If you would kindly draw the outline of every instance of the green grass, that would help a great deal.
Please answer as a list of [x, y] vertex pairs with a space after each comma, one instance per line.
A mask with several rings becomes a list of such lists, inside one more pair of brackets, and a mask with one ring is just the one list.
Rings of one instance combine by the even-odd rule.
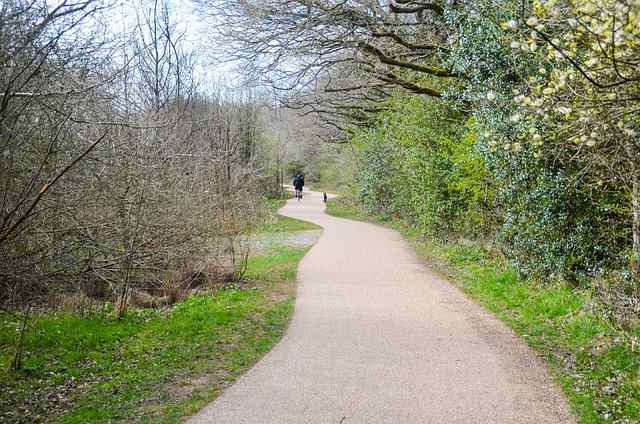
[[372, 221], [372, 218], [364, 214], [358, 209], [345, 204], [338, 199], [328, 199], [326, 212], [331, 215], [336, 216], [343, 218], [356, 220], [363, 221]]
[[322, 227], [312, 223], [283, 216], [279, 216], [277, 221], [263, 224], [259, 229], [259, 232], [263, 234], [287, 232], [314, 230], [322, 229]]
[[[456, 245], [439, 245], [420, 240], [417, 235], [398, 225], [391, 225], [401, 230], [419, 255], [434, 270], [459, 287], [476, 301], [492, 312], [526, 340], [528, 344], [546, 359], [550, 372], [564, 392], [579, 422], [584, 423], [627, 422], [640, 422], [640, 351], [633, 351], [627, 337], [620, 334], [598, 311], [588, 290], [580, 290], [557, 284], [540, 285], [521, 279], [514, 270], [508, 268], [501, 259], [479, 247]], [[359, 214], [351, 212], [344, 214], [343, 206], [337, 208], [330, 204], [327, 211], [333, 215], [352, 218]], [[640, 337], [639, 332], [636, 328], [631, 336]]]
[[[181, 422], [211, 401], [234, 380], [253, 365], [280, 340], [292, 316], [297, 265], [308, 249], [292, 249], [282, 248], [251, 259], [246, 275], [251, 284], [216, 290], [205, 296], [192, 297], [167, 309], [132, 310], [119, 319], [111, 318], [108, 308], [89, 317], [81, 318], [67, 314], [42, 313], [30, 319], [25, 335], [21, 370], [9, 372], [9, 366], [21, 328], [20, 317], [0, 313], [0, 385], [0, 422], [59, 422], [70, 423], [109, 422], [172, 423]], [[283, 218], [264, 231], [297, 231], [308, 226], [290, 218]]]

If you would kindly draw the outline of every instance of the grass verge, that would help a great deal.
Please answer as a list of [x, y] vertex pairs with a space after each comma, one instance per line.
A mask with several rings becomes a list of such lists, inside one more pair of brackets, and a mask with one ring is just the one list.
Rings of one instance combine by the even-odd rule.
[[[491, 255], [482, 248], [460, 244], [440, 245], [423, 240], [404, 226], [390, 224], [405, 236], [416, 252], [430, 267], [493, 313], [526, 340], [528, 344], [545, 358], [552, 376], [564, 392], [578, 421], [582, 423], [640, 423], [640, 353], [611, 324], [599, 311], [588, 290], [573, 289], [562, 285], [537, 285], [522, 279], [499, 258]], [[327, 212], [333, 215], [355, 219], [367, 219], [358, 212], [334, 202], [329, 202]], [[636, 327], [633, 336], [638, 337], [640, 333]]]
[[[248, 283], [214, 290], [205, 296], [193, 297], [170, 308], [158, 309], [132, 310], [119, 319], [111, 318], [108, 304], [103, 311], [84, 318], [62, 313], [44, 313], [29, 319], [24, 338], [21, 369], [15, 373], [8, 370], [22, 326], [22, 317], [2, 313], [0, 319], [0, 421], [16, 423], [55, 422], [73, 423], [104, 422], [177, 423], [196, 412], [210, 402], [235, 379], [252, 366], [280, 340], [292, 316], [297, 265], [309, 248], [292, 248], [272, 245], [250, 259], [245, 279]], [[264, 227], [261, 233], [300, 231], [319, 227], [281, 216], [278, 222]]]

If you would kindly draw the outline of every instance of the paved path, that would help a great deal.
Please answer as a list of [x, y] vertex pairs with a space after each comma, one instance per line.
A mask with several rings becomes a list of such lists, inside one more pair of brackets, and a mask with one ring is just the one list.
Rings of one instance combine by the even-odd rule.
[[293, 321], [283, 340], [241, 379], [192, 419], [189, 423], [252, 423], [256, 424], [349, 423], [569, 423], [574, 421], [560, 392], [549, 379], [540, 360], [520, 339], [454, 288], [423, 266], [409, 247], [396, 232], [370, 224], [325, 216], [321, 193], [307, 193], [301, 202], [290, 200], [280, 213], [316, 223], [325, 227], [324, 234], [301, 262], [298, 272], [299, 285]]

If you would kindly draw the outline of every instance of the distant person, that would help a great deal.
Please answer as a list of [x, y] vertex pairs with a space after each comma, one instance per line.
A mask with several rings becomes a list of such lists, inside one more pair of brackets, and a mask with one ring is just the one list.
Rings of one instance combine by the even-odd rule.
[[326, 204], [327, 200], [327, 195], [326, 191], [323, 195], [323, 200]]
[[296, 197], [300, 200], [302, 196], [302, 188], [304, 185], [304, 179], [301, 175], [297, 175], [293, 182], [296, 194]]

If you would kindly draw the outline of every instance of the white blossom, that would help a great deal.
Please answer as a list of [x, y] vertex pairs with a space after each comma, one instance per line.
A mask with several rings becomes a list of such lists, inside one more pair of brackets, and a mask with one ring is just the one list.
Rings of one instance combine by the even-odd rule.
[[598, 59], [594, 57], [590, 58], [585, 64], [587, 67], [592, 67], [598, 63]]

